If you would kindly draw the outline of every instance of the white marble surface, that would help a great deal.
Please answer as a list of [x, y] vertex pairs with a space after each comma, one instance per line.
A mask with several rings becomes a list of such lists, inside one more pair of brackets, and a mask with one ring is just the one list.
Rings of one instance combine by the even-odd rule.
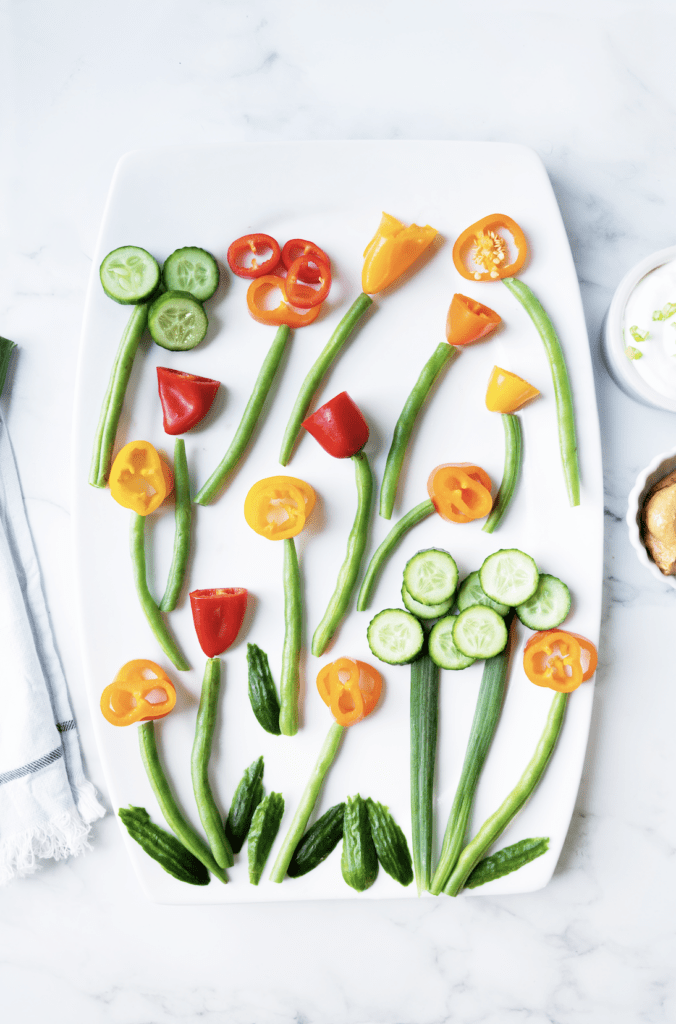
[[674, 592], [643, 570], [628, 545], [623, 519], [627, 494], [639, 469], [676, 441], [673, 416], [631, 402], [609, 379], [599, 358], [599, 327], [615, 286], [628, 267], [651, 251], [673, 244], [676, 176], [673, 50], [676, 10], [669, 0], [572, 0], [557, 6], [535, 0], [468, 2], [275, 2], [271, 0], [119, 0], [114, 6], [83, 0], [0, 0], [0, 200], [2, 204], [0, 331], [22, 347], [5, 402], [58, 640], [92, 779], [105, 790], [88, 719], [72, 604], [69, 456], [72, 400], [82, 308], [97, 231], [112, 171], [123, 151], [156, 144], [244, 140], [355, 138], [485, 139], [524, 142], [541, 154], [555, 187], [575, 256], [595, 360], [604, 449], [607, 510], [605, 615], [596, 701], [585, 772], [568, 840], [554, 879], [542, 893], [493, 899], [194, 908], [153, 906], [140, 895], [112, 815], [97, 824], [90, 855], [50, 866], [0, 892], [0, 1012], [11, 1024], [163, 1024], [205, 1022], [273, 1024], [471, 1024], [654, 1024], [675, 1019], [674, 746], [669, 744], [676, 701], [671, 675]]

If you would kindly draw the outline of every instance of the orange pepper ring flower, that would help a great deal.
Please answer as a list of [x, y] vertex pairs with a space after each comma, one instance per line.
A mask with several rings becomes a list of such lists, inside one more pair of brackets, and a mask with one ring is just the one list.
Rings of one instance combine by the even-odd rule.
[[174, 685], [160, 666], [146, 659], [135, 659], [125, 664], [118, 672], [114, 681], [105, 688], [101, 696], [100, 705], [102, 713], [108, 722], [116, 726], [124, 726], [141, 721], [147, 721], [164, 717], [172, 711], [176, 702], [176, 693]]
[[531, 682], [562, 692], [571, 692], [594, 674], [597, 666], [597, 652], [595, 646], [583, 636], [563, 630], [553, 629], [535, 633], [526, 644], [523, 657], [524, 671]]
[[150, 442], [140, 440], [130, 442], [120, 450], [113, 462], [109, 476], [111, 495], [121, 505], [145, 516], [155, 511], [162, 503], [173, 488], [173, 475], [171, 469]]
[[281, 540], [296, 536], [304, 527], [306, 520], [315, 504], [316, 496], [310, 485], [293, 477], [276, 476], [259, 481], [251, 487], [245, 499], [244, 514], [248, 525], [258, 534], [271, 540]]
[[[285, 279], [277, 275], [264, 275], [253, 280], [247, 291], [247, 306], [252, 317], [259, 322], [268, 325], [281, 325], [285, 324], [292, 328], [296, 328], [311, 324], [317, 319], [321, 310], [321, 304], [313, 306], [308, 309], [297, 309], [290, 304], [287, 297]], [[277, 289], [281, 292], [282, 300], [275, 308], [268, 309], [264, 304], [268, 295], [273, 289]]]
[[382, 677], [370, 664], [344, 657], [324, 666], [319, 672], [317, 678], [317, 687], [322, 699], [330, 708], [337, 723], [343, 726], [349, 726], [360, 721], [372, 712], [378, 703], [382, 689]]
[[495, 311], [473, 299], [460, 293], [455, 293], [453, 297], [448, 312], [446, 324], [446, 337], [449, 344], [459, 346], [471, 344], [480, 340], [493, 331], [502, 322], [500, 317]]
[[[468, 227], [458, 238], [453, 248], [453, 260], [456, 268], [461, 276], [469, 280], [482, 281], [496, 280], [516, 275], [524, 266], [528, 253], [528, 245], [523, 231], [514, 220], [504, 214], [491, 214]], [[513, 260], [509, 263], [509, 246], [501, 231], [510, 233], [516, 253]]]
[[487, 516], [492, 508], [491, 488], [492, 484], [489, 476], [482, 468], [470, 463], [459, 463], [455, 464], [445, 464], [435, 467], [428, 480], [428, 493], [438, 514], [445, 520], [456, 523], [464, 523]]

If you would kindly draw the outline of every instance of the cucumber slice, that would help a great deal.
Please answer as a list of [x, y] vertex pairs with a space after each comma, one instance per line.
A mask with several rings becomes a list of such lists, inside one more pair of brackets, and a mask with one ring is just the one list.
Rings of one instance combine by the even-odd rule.
[[417, 618], [409, 612], [399, 609], [384, 609], [371, 620], [367, 629], [367, 639], [372, 653], [380, 660], [386, 663], [396, 665], [409, 663], [420, 653], [424, 642], [424, 633], [421, 625]]
[[507, 644], [508, 632], [504, 619], [494, 610], [483, 605], [475, 605], [464, 610], [457, 616], [453, 629], [453, 641], [461, 653], [472, 658], [492, 658], [501, 652]]
[[456, 604], [458, 611], [462, 611], [473, 605], [480, 604], [490, 607], [504, 617], [510, 611], [510, 606], [494, 601], [486, 595], [481, 587], [478, 569], [469, 574], [460, 586], [457, 597]]
[[568, 587], [559, 579], [549, 574], [544, 573], [539, 576], [537, 588], [531, 598], [516, 607], [516, 613], [522, 623], [529, 628], [535, 630], [545, 630], [555, 628], [563, 622], [569, 613], [571, 605], [571, 599]]
[[456, 562], [447, 551], [433, 548], [420, 551], [407, 562], [403, 573], [405, 587], [412, 598], [424, 605], [436, 605], [453, 598], [458, 580], [458, 572]]
[[446, 615], [450, 610], [453, 603], [453, 598], [436, 605], [426, 605], [414, 600], [408, 592], [404, 583], [401, 593], [405, 608], [418, 618], [426, 620], [430, 619], [440, 618]]
[[495, 601], [514, 607], [527, 601], [536, 592], [539, 576], [538, 569], [532, 557], [517, 549], [501, 549], [487, 557], [479, 570], [481, 587], [488, 597]]
[[154, 293], [160, 283], [160, 268], [154, 257], [144, 249], [134, 246], [124, 246], [110, 252], [103, 260], [100, 267], [100, 280], [105, 293], [112, 299], [121, 304], [138, 304], [143, 302]]
[[440, 668], [451, 670], [461, 670], [473, 664], [476, 659], [461, 652], [453, 639], [453, 630], [457, 616], [450, 615], [437, 622], [430, 632], [428, 640], [428, 651], [431, 658]]
[[220, 274], [217, 262], [210, 253], [198, 247], [184, 247], [173, 252], [166, 260], [162, 269], [162, 278], [167, 290], [188, 292], [200, 302], [204, 302], [214, 294], [218, 286]]
[[167, 291], [153, 302], [148, 315], [148, 327], [153, 340], [163, 348], [180, 351], [192, 349], [200, 343], [206, 335], [208, 327], [208, 319], [200, 303], [189, 292], [177, 291]]

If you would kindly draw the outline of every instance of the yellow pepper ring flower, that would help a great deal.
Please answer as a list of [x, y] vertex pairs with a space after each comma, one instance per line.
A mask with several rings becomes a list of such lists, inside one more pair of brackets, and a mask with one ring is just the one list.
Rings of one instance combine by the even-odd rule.
[[131, 509], [144, 517], [159, 507], [173, 488], [173, 473], [150, 442], [140, 440], [130, 442], [122, 448], [114, 460], [109, 477], [109, 483], [112, 496], [122, 506]]
[[316, 496], [314, 490], [305, 482], [292, 477], [276, 476], [259, 481], [250, 489], [245, 500], [244, 513], [248, 525], [258, 534], [272, 540], [280, 540], [295, 536], [303, 530], [307, 518], [315, 504]]
[[405, 227], [403, 223], [383, 211], [381, 222], [376, 233], [365, 249], [362, 282], [363, 291], [367, 294], [375, 294], [385, 289], [405, 272], [431, 243], [438, 233], [436, 229], [429, 226], [421, 227], [415, 224]]

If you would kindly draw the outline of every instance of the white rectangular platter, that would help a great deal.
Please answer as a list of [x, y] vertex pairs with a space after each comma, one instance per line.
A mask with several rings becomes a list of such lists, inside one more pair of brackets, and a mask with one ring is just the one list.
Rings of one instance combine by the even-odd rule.
[[[178, 690], [177, 708], [157, 729], [161, 756], [184, 814], [199, 828], [190, 780], [190, 755], [204, 659], [194, 634], [188, 590], [242, 585], [251, 593], [248, 613], [237, 643], [223, 655], [223, 687], [212, 766], [213, 789], [225, 811], [245, 767], [264, 754], [266, 791], [282, 792], [287, 808], [268, 867], [272, 864], [332, 719], [314, 686], [319, 667], [344, 654], [377, 664], [385, 681], [381, 704], [370, 717], [347, 731], [314, 815], [358, 792], [388, 805], [410, 841], [409, 766], [409, 668], [378, 664], [366, 645], [366, 626], [377, 610], [399, 605], [404, 562], [418, 549], [435, 546], [451, 551], [463, 578], [499, 547], [518, 547], [532, 554], [540, 569], [567, 581], [574, 603], [565, 626], [597, 643], [601, 616], [603, 494], [599, 431], [590, 354], [575, 269], [560, 214], [544, 168], [535, 153], [519, 145], [451, 142], [320, 142], [163, 149], [130, 153], [120, 161], [113, 180], [92, 270], [83, 327], [74, 434], [74, 514], [83, 657], [93, 721], [114, 809], [135, 803], [164, 824], [139, 758], [136, 726], [115, 729], [100, 716], [99, 695], [127, 660], [150, 657], [167, 669]], [[195, 507], [189, 581], [170, 624], [193, 669], [176, 673], [157, 644], [136, 599], [128, 547], [129, 513], [86, 481], [97, 420], [115, 352], [130, 310], [107, 299], [99, 284], [98, 267], [105, 253], [124, 244], [142, 245], [161, 262], [177, 247], [196, 245], [211, 251], [224, 268], [218, 293], [205, 304], [211, 325], [205, 342], [187, 353], [167, 352], [145, 337], [135, 363], [116, 440], [147, 439], [171, 457], [174, 439], [164, 434], [156, 378], [158, 364], [217, 379], [223, 384], [208, 418], [185, 437], [194, 492], [218, 464], [236, 428], [275, 329], [251, 320], [246, 307], [247, 282], [229, 274], [225, 257], [229, 242], [250, 231], [311, 239], [328, 252], [333, 265], [334, 287], [317, 323], [295, 332], [245, 461], [220, 499], [208, 508]], [[454, 291], [463, 292], [498, 311], [504, 325], [486, 341], [466, 348], [436, 384], [413, 435], [392, 522], [427, 497], [426, 480], [436, 464], [468, 461], [483, 466], [498, 488], [505, 451], [501, 418], [484, 407], [488, 377], [495, 363], [524, 377], [542, 393], [523, 413], [524, 470], [512, 509], [492, 537], [482, 532], [480, 522], [454, 526], [433, 515], [409, 533], [383, 572], [368, 612], [350, 611], [323, 659], [311, 657], [308, 642], [332, 593], [356, 506], [353, 465], [332, 459], [306, 434], [285, 471], [277, 464], [281, 436], [300, 383], [339, 319], [361, 290], [361, 255], [385, 210], [407, 223], [432, 224], [443, 239], [402, 282], [380, 296], [323, 383], [314, 408], [346, 389], [362, 410], [372, 429], [366, 450], [379, 485], [395, 421], [425, 361], [444, 336], [446, 314]], [[303, 478], [318, 492], [317, 507], [297, 541], [304, 587], [306, 647], [301, 660], [301, 729], [293, 739], [265, 734], [251, 712], [247, 692], [246, 643], [250, 640], [266, 651], [278, 681], [283, 633], [282, 546], [257, 537], [245, 524], [242, 503], [252, 482], [282, 472]], [[530, 243], [530, 259], [522, 274], [557, 326], [570, 372], [577, 420], [582, 484], [581, 506], [569, 508], [560, 464], [553, 387], [542, 343], [527, 315], [501, 283], [476, 284], [460, 277], [452, 262], [452, 244], [464, 227], [497, 210], [518, 221]], [[550, 836], [548, 853], [520, 870], [472, 892], [483, 895], [535, 891], [551, 879], [568, 828], [584, 760], [594, 681], [572, 694], [562, 734], [542, 784], [497, 844], [498, 848], [530, 836]], [[189, 886], [171, 878], [123, 833], [129, 853], [148, 898], [163, 903], [225, 903], [337, 898], [416, 898], [415, 885], [403, 888], [382, 871], [373, 887], [359, 896], [342, 881], [339, 849], [305, 878], [249, 885], [245, 846], [226, 885]], [[530, 632], [521, 626], [501, 718], [480, 782], [471, 823], [472, 834], [515, 784], [534, 750], [553, 694], [527, 681], [520, 652]], [[482, 671], [480, 662], [462, 672], [442, 672], [436, 793], [437, 839], [439, 846], [462, 764]], [[158, 598], [164, 589], [173, 543], [173, 507], [170, 503], [147, 528], [149, 581]], [[367, 558], [392, 526], [375, 513]]]

